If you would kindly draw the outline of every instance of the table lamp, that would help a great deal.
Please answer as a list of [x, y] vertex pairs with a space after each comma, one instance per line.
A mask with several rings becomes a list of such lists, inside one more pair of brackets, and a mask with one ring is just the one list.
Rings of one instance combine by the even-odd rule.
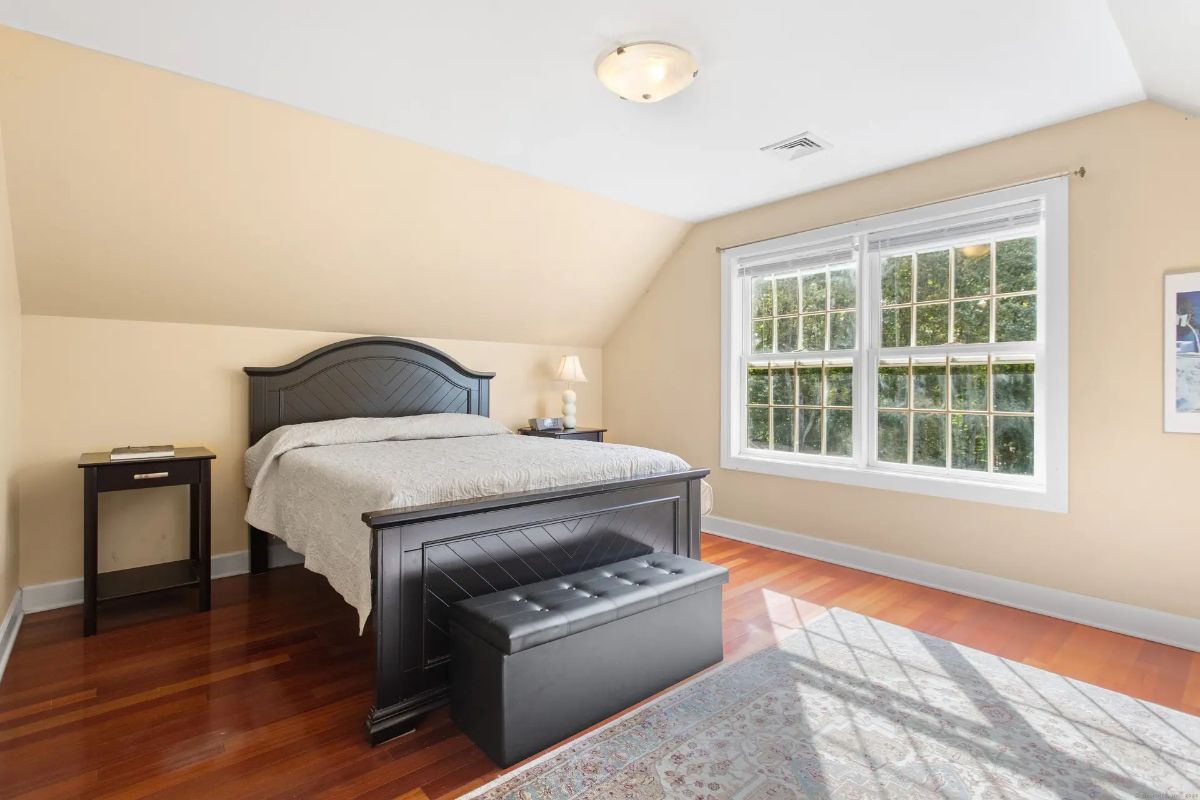
[[588, 380], [582, 368], [579, 357], [575, 355], [562, 356], [555, 377], [558, 381], [566, 381], [567, 387], [562, 394], [562, 406], [563, 424], [566, 429], [574, 429], [576, 425], [576, 393], [571, 387], [573, 383], [584, 383]]

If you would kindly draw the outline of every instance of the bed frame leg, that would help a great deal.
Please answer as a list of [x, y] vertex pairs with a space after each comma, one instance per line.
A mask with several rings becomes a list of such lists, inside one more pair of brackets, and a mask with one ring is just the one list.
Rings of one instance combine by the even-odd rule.
[[249, 534], [250, 572], [254, 574], [266, 572], [269, 566], [268, 560], [269, 550], [269, 535], [263, 531], [250, 526]]
[[368, 744], [373, 747], [415, 731], [418, 723], [427, 711], [440, 705], [445, 705], [448, 701], [444, 698], [432, 706], [424, 706], [399, 713], [382, 713], [373, 707], [366, 718], [366, 729]]

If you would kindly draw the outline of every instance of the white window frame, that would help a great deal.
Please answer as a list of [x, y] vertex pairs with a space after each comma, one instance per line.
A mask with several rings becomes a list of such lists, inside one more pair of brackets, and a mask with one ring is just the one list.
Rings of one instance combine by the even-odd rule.
[[[726, 249], [721, 255], [721, 468], [1064, 513], [1068, 507], [1068, 387], [1069, 383], [1068, 312], [1068, 178], [1059, 177]], [[880, 354], [878, 270], [868, 263], [873, 255], [865, 244], [867, 236], [891, 229], [1033, 200], [1042, 201], [1042, 229], [1039, 238], [1037, 325], [1038, 341], [1031, 347], [1028, 343], [889, 348], [882, 358], [1006, 351], [1034, 354], [1037, 361], [1035, 388], [1035, 478], [990, 475], [984, 478], [926, 468], [875, 461], [877, 366]], [[858, 237], [857, 350], [849, 351], [789, 353], [788, 360], [851, 359], [855, 366], [854, 393], [853, 458], [842, 458], [746, 449], [745, 445], [746, 351], [744, 337], [749, 337], [749, 282], [737, 277], [738, 268], [748, 263], [765, 261], [784, 252], [848, 237]]]

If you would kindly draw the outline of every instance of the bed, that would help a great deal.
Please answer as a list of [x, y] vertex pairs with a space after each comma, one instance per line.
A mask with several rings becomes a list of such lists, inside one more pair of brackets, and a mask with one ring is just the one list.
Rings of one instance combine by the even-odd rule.
[[[538, 488], [410, 505], [359, 508], [370, 618], [366, 631], [375, 638], [375, 701], [367, 716], [368, 739], [373, 745], [412, 730], [422, 715], [448, 701], [449, 649], [448, 607], [459, 600], [557, 577], [637, 555], [669, 552], [698, 559], [703, 469], [692, 469], [680, 460], [656, 462], [650, 451], [584, 442], [565, 442], [488, 432], [490, 374], [470, 370], [439, 350], [414, 341], [373, 336], [342, 342], [314, 351], [283, 367], [245, 367], [250, 383], [250, 444], [273, 454], [271, 463], [289, 465], [272, 478], [286, 490], [291, 475], [304, 475], [333, 501], [370, 503], [373, 497], [413, 497], [392, 487], [389, 494], [373, 493], [372, 484], [394, 468], [401, 484], [441, 484], [420, 473], [432, 453], [474, 453], [482, 463], [529, 463]], [[249, 531], [252, 574], [267, 570], [270, 526], [287, 522], [275, 516], [256, 514], [253, 493], [247, 519], [267, 521]], [[602, 478], [566, 485], [547, 485], [546, 470]], [[458, 493], [508, 487], [503, 469], [493, 479], [455, 489]], [[443, 431], [445, 444], [428, 443], [428, 426], [455, 425]], [[297, 506], [284, 491], [275, 501], [276, 508]], [[321, 537], [310, 537], [303, 547], [314, 553]], [[356, 483], [354, 464], [371, 466]], [[479, 439], [453, 435], [465, 425]], [[352, 542], [351, 531], [344, 531], [339, 541]], [[566, 458], [584, 466], [572, 472]], [[352, 602], [366, 620], [362, 602]]]

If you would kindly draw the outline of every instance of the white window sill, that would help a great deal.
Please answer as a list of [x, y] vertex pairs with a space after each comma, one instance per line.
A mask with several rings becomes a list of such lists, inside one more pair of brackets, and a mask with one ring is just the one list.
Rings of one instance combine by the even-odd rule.
[[1062, 513], [1069, 509], [1065, 480], [1049, 481], [1045, 484], [1026, 482], [1003, 483], [994, 481], [973, 480], [955, 475], [928, 475], [890, 470], [874, 466], [860, 467], [848, 459], [846, 465], [806, 462], [785, 458], [772, 458], [768, 450], [761, 453], [722, 456], [721, 467], [726, 469], [903, 492], [967, 501]]

